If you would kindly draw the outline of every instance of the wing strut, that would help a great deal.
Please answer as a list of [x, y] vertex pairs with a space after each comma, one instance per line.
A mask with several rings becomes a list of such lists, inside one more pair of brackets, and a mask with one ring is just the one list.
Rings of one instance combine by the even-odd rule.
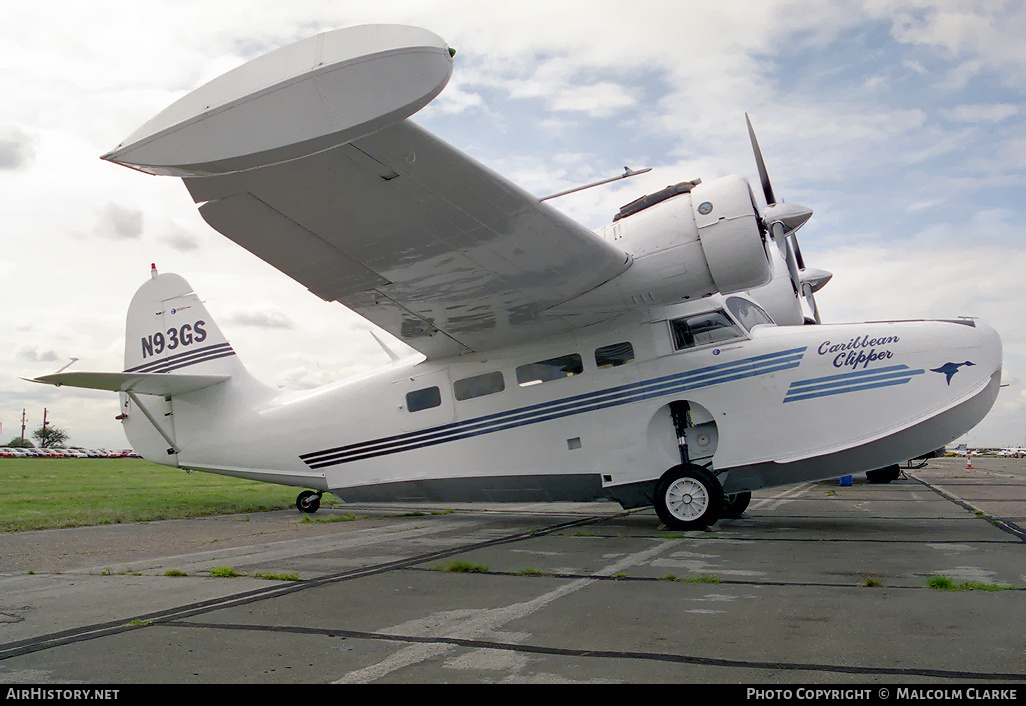
[[652, 170], [652, 168], [645, 168], [638, 170], [633, 170], [625, 166], [625, 170], [623, 174], [577, 187], [540, 198], [539, 201], [544, 201], [563, 196], [590, 188], [602, 185], [634, 176], [646, 173]]

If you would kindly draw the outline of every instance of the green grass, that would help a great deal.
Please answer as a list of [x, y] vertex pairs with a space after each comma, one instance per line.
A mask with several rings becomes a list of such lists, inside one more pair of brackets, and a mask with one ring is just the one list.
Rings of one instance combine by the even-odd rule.
[[253, 577], [266, 580], [277, 581], [301, 581], [300, 577], [296, 572], [281, 573], [283, 572], [260, 573], [248, 574], [237, 570], [233, 567], [225, 565], [220, 565], [212, 568], [210, 572], [211, 577], [218, 578]]
[[283, 509], [293, 507], [298, 489], [199, 472], [187, 473], [183, 470], [151, 463], [142, 459], [4, 459], [0, 460], [0, 531], [14, 531], [135, 522]]
[[317, 524], [354, 521], [357, 519], [355, 515], [348, 514], [340, 515], [331, 515], [318, 517], [305, 514], [300, 521], [301, 523], [308, 524]]
[[292, 572], [285, 573], [278, 572], [276, 573], [259, 573], [253, 574], [254, 577], [267, 580], [278, 581], [301, 581], [299, 574]]
[[441, 571], [461, 573], [486, 573], [490, 570], [486, 565], [460, 560], [452, 560], [450, 562], [436, 566], [435, 569]]
[[994, 591], [1017, 590], [1015, 586], [1000, 584], [990, 584], [973, 581], [967, 581], [959, 583], [948, 577], [940, 575], [933, 575], [928, 578], [927, 583], [927, 587], [938, 590], [957, 591]]

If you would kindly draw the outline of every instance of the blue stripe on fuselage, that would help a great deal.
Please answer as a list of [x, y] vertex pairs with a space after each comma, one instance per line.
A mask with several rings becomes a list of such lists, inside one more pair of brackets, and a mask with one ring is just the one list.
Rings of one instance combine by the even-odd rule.
[[313, 469], [454, 441], [471, 437], [660, 397], [685, 391], [798, 367], [806, 348], [802, 347], [702, 368], [561, 399], [532, 405], [418, 431], [356, 443], [301, 455], [301, 459]]
[[912, 369], [904, 364], [882, 368], [801, 380], [791, 383], [783, 401], [790, 402], [896, 385], [904, 384], [910, 381], [913, 376], [924, 373], [923, 369]]

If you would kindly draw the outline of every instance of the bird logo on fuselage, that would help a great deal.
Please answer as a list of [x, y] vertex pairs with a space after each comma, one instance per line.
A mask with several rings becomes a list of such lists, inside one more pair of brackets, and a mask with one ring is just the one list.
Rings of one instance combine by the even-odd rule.
[[955, 363], [949, 362], [936, 369], [931, 369], [931, 371], [943, 374], [946, 376], [947, 384], [949, 385], [954, 374], [963, 366], [974, 366], [975, 364], [970, 361], [966, 361], [962, 363]]

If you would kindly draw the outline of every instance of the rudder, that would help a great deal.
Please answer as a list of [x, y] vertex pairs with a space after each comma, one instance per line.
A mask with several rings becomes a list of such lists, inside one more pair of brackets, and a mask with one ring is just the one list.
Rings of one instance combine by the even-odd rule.
[[[249, 374], [228, 341], [188, 282], [179, 275], [170, 273], [159, 274], [154, 264], [151, 270], [151, 278], [141, 286], [132, 299], [126, 320], [124, 373], [161, 373], [229, 376], [222, 394], [268, 390]], [[141, 395], [121, 392], [120, 397], [124, 430], [133, 448], [144, 458], [167, 465], [178, 465], [178, 437], [182, 430], [175, 420], [176, 404], [173, 396]]]

